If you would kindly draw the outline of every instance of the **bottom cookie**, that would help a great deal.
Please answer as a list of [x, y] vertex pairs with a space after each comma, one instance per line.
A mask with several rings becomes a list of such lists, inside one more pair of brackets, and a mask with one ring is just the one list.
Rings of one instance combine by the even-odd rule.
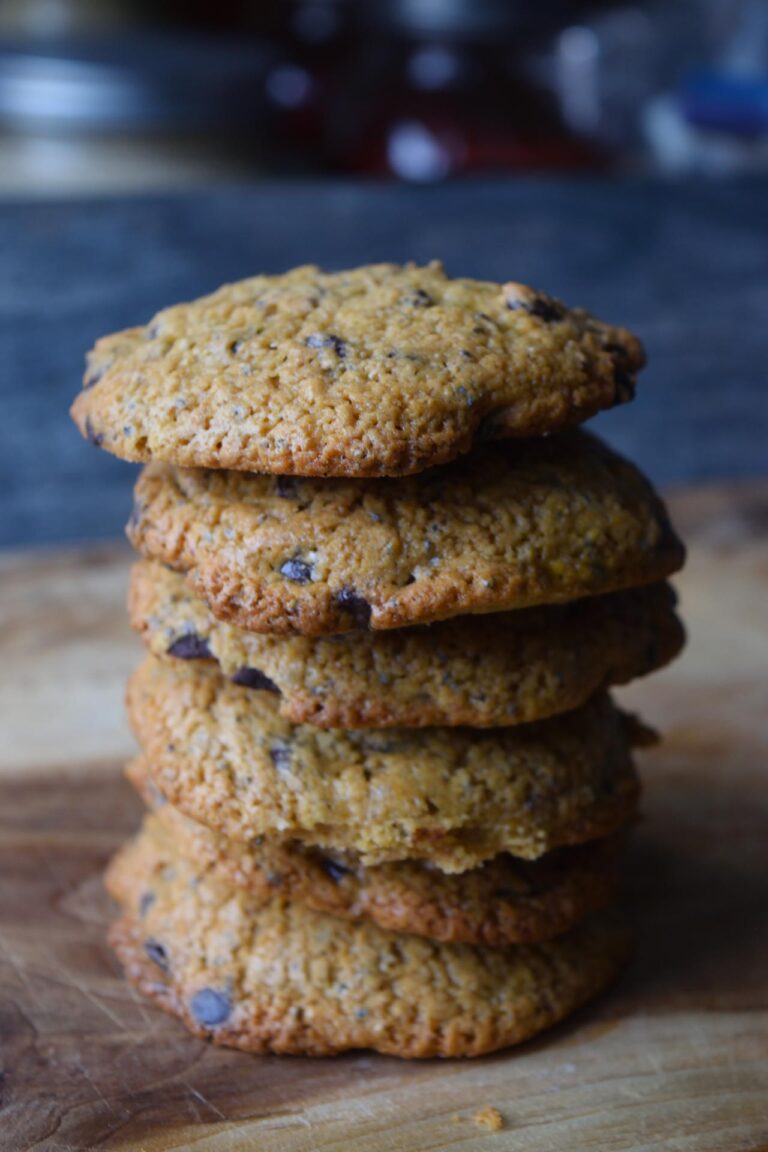
[[628, 955], [627, 934], [611, 913], [601, 913], [553, 942], [490, 951], [464, 944], [440, 944], [417, 936], [395, 934], [365, 921], [349, 922], [279, 899], [265, 900], [214, 879], [205, 867], [180, 857], [171, 839], [156, 825], [123, 850], [109, 868], [108, 886], [125, 910], [109, 936], [130, 981], [199, 1036], [246, 1051], [324, 1055], [362, 1047], [411, 1058], [475, 1056], [521, 1042], [559, 1021], [599, 992], [618, 974]]
[[606, 905], [614, 894], [622, 836], [557, 850], [533, 862], [503, 854], [465, 873], [448, 874], [423, 861], [406, 861], [365, 867], [356, 853], [338, 852], [261, 837], [250, 843], [234, 841], [190, 819], [164, 799], [153, 784], [146, 763], [139, 758], [128, 766], [127, 775], [155, 815], [148, 817], [148, 825], [158, 822], [171, 836], [180, 855], [209, 867], [214, 878], [262, 896], [276, 895], [316, 910], [352, 919], [368, 918], [383, 928], [430, 937], [443, 942], [460, 942], [495, 947], [546, 940], [566, 932], [591, 912]]

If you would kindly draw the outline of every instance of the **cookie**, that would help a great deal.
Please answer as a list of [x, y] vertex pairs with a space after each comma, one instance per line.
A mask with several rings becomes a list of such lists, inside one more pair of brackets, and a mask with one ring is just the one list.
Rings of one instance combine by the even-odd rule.
[[422, 935], [445, 942], [461, 942], [496, 947], [548, 939], [564, 933], [593, 911], [607, 904], [614, 892], [620, 837], [559, 850], [532, 863], [504, 854], [478, 868], [451, 876], [423, 862], [405, 861], [365, 868], [356, 854], [323, 851], [305, 845], [263, 838], [245, 843], [228, 839], [184, 815], [160, 795], [144, 762], [139, 758], [127, 767], [128, 776], [154, 814], [147, 819], [161, 824], [182, 856], [207, 867], [216, 879], [260, 896], [277, 895], [316, 910], [351, 919], [367, 918], [386, 929]]
[[684, 550], [671, 528], [664, 508], [639, 472], [589, 434], [573, 432], [539, 441], [500, 444], [414, 478], [395, 480], [299, 480], [151, 465], [139, 478], [129, 537], [140, 553], [186, 574], [189, 584], [219, 618], [256, 632], [321, 634], [340, 633], [359, 627], [394, 629], [469, 613], [494, 612], [565, 601], [659, 581], [681, 566]]
[[367, 921], [350, 922], [279, 899], [265, 900], [217, 881], [204, 866], [177, 855], [167, 838], [145, 831], [111, 866], [107, 884], [126, 911], [111, 932], [111, 941], [130, 981], [199, 1036], [246, 1051], [323, 1055], [364, 1047], [403, 1057], [474, 1056], [520, 1042], [558, 1021], [603, 989], [619, 972], [629, 952], [626, 934], [610, 913], [602, 913], [554, 941], [493, 950], [388, 932]]
[[162, 311], [147, 327], [128, 330], [99, 341], [89, 358], [83, 389], [71, 411], [82, 433], [93, 443], [125, 459], [279, 474], [370, 477], [410, 474], [452, 459], [479, 440], [540, 434], [576, 423], [633, 395], [636, 373], [645, 359], [636, 337], [524, 286], [449, 279], [436, 262], [425, 267], [384, 264], [330, 275], [308, 266], [275, 277], [260, 276], [224, 287], [209, 297]]
[[280, 717], [275, 696], [232, 684], [204, 665], [168, 664], [150, 656], [134, 674], [128, 688], [128, 716], [160, 790], [187, 815], [237, 840], [267, 835], [358, 852], [364, 865], [399, 859], [427, 859], [447, 871], [464, 871], [504, 851], [533, 860], [555, 847], [606, 836], [627, 822], [637, 802], [637, 784], [629, 752], [632, 728], [605, 696], [596, 698], [580, 710], [536, 724], [479, 731], [464, 728], [398, 729], [347, 731], [292, 725]]
[[387, 632], [360, 631], [333, 637], [271, 636], [248, 632], [218, 620], [178, 574], [157, 563], [142, 561], [133, 568], [129, 601], [131, 621], [155, 656], [177, 659], [217, 661], [223, 673], [237, 683], [276, 693], [280, 715], [291, 722], [342, 728], [439, 725], [502, 726], [528, 722], [576, 708], [604, 686], [626, 682], [667, 664], [681, 649], [685, 634], [674, 611], [675, 595], [668, 585], [656, 585], [563, 605], [476, 617], [462, 617], [437, 624]]

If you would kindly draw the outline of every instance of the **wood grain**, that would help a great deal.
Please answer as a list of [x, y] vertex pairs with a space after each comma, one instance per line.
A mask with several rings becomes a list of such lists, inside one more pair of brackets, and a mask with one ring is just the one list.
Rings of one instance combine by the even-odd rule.
[[[122, 683], [139, 650], [126, 625], [122, 608], [129, 555], [122, 548], [6, 557], [0, 563], [3, 674], [0, 692], [0, 1140], [1, 1152], [78, 1152], [89, 1149], [296, 1152], [427, 1152], [431, 1150], [622, 1151], [663, 1149], [728, 1152], [768, 1149], [768, 768], [768, 484], [689, 491], [674, 498], [676, 518], [692, 545], [690, 563], [679, 584], [692, 641], [677, 666], [624, 692], [623, 699], [667, 731], [663, 747], [642, 757], [646, 785], [645, 814], [632, 849], [626, 895], [640, 934], [636, 962], [616, 991], [550, 1034], [516, 1051], [473, 1062], [408, 1064], [364, 1054], [326, 1061], [249, 1057], [214, 1049], [187, 1036], [179, 1025], [139, 1000], [123, 982], [103, 940], [111, 910], [99, 874], [111, 851], [137, 823], [140, 807], [118, 772], [131, 743], [121, 713]], [[501, 1132], [484, 1131], [471, 1117], [489, 1104], [505, 1118]]]

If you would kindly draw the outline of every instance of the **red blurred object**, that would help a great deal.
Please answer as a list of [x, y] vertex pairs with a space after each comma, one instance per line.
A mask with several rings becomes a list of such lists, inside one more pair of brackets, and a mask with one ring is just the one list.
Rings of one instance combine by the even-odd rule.
[[426, 183], [459, 174], [491, 171], [599, 169], [609, 163], [606, 154], [594, 143], [578, 136], [562, 121], [556, 96], [530, 78], [521, 62], [537, 40], [553, 31], [566, 16], [566, 3], [540, 4], [535, 18], [530, 6], [489, 0], [392, 0], [371, 11], [379, 18], [360, 43], [353, 65], [336, 98], [331, 118], [333, 161], [344, 170]]

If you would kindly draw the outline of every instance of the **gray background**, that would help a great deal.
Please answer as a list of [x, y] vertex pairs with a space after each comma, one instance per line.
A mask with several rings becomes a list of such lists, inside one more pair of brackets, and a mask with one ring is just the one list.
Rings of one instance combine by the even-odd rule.
[[145, 321], [162, 306], [201, 294], [228, 280], [311, 261], [334, 269], [368, 261], [443, 258], [450, 273], [526, 281], [638, 331], [647, 346], [651, 364], [642, 375], [637, 403], [599, 418], [595, 426], [661, 484], [768, 472], [768, 396], [764, 379], [768, 355], [768, 182], [547, 181], [525, 180], [452, 184], [432, 189], [378, 185], [276, 184], [159, 197], [0, 205], [0, 347], [2, 411], [0, 422], [1, 546], [81, 540], [118, 535], [127, 515], [135, 470], [82, 442], [66, 412], [80, 382], [84, 352], [100, 334]]

